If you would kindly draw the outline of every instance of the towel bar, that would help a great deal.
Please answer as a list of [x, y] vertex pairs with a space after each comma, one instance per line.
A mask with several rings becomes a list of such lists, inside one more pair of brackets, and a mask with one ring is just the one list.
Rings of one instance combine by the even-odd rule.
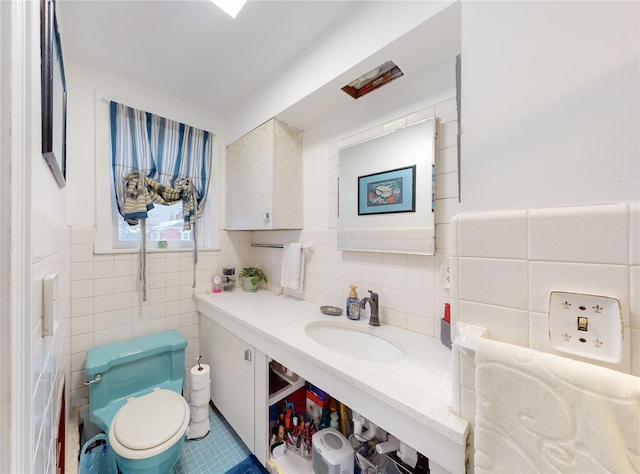
[[[268, 243], [251, 243], [250, 245], [251, 247], [264, 248], [284, 248], [284, 244]], [[309, 244], [303, 244], [302, 246], [302, 250], [309, 250], [313, 248], [315, 244], [311, 243]]]

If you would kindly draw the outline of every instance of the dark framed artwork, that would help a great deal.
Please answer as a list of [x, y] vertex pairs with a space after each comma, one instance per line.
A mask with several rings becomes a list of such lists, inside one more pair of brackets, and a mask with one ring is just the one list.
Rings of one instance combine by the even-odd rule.
[[51, 0], [41, 0], [41, 70], [42, 154], [60, 189], [66, 185], [66, 125], [67, 93], [61, 45], [55, 10], [55, 2]]
[[415, 198], [416, 165], [367, 175], [358, 177], [358, 215], [364, 215], [409, 212], [415, 212]]

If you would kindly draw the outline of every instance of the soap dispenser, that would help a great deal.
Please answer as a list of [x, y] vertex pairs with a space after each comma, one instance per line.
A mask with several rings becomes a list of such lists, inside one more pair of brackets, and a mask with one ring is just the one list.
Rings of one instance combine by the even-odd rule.
[[346, 314], [349, 319], [356, 320], [360, 320], [360, 301], [356, 290], [357, 286], [355, 285], [350, 285], [350, 291], [346, 301]]

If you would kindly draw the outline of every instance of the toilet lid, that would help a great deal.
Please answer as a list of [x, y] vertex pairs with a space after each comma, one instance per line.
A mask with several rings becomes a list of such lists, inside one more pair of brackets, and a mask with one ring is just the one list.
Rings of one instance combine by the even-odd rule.
[[163, 443], [169, 439], [181, 428], [188, 413], [187, 405], [182, 399], [181, 395], [167, 389], [154, 389], [154, 391], [146, 395], [128, 400], [126, 404], [119, 409], [113, 422], [113, 432], [119, 442], [128, 449], [141, 450], [150, 449]]

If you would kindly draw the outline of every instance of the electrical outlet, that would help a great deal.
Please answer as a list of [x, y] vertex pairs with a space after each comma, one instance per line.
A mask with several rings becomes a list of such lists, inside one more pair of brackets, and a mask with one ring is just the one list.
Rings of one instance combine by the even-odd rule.
[[451, 277], [450, 264], [448, 259], [446, 259], [441, 262], [440, 270], [442, 283], [442, 287], [445, 289], [450, 289], [451, 283]]
[[554, 291], [550, 293], [548, 317], [549, 335], [551, 346], [555, 349], [562, 352], [596, 360], [615, 363], [620, 362], [622, 354], [622, 344], [624, 332], [620, 302], [615, 298], [602, 296]]

